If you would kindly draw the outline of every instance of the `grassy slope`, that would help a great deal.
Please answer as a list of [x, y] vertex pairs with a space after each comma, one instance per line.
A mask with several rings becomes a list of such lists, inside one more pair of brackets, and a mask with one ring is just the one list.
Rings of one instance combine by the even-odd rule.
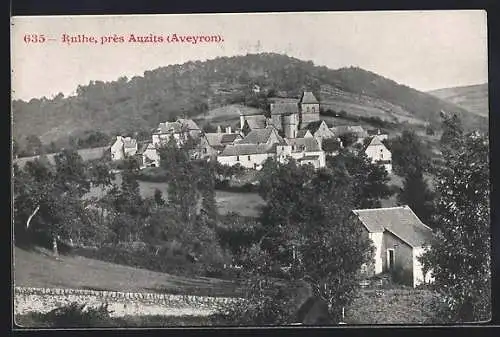
[[457, 87], [447, 88], [435, 90], [428, 92], [430, 94], [443, 100], [447, 101], [463, 108], [477, 115], [481, 116], [488, 117], [488, 84], [480, 84], [482, 85], [477, 85]]
[[234, 296], [236, 289], [234, 284], [228, 281], [209, 278], [188, 278], [104, 262], [77, 256], [63, 255], [57, 260], [49, 255], [34, 251], [29, 251], [16, 247], [14, 253], [14, 284], [18, 286], [60, 288], [71, 288], [118, 291], [135, 292], [155, 292], [178, 293], [198, 295]]

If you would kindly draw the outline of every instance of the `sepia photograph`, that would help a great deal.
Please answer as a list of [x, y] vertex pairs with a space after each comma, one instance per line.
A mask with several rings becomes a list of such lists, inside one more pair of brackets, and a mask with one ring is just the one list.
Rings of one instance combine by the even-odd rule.
[[16, 327], [33, 329], [305, 326], [450, 325], [490, 322], [492, 316], [487, 13], [483, 10], [284, 12], [255, 13], [34, 16], [11, 16], [11, 86], [12, 320]]

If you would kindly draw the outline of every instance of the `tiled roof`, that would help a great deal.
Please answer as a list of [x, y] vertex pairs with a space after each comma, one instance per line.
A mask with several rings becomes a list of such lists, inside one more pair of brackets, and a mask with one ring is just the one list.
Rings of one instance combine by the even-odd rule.
[[221, 156], [227, 156], [248, 155], [255, 154], [274, 153], [277, 145], [258, 144], [260, 145], [254, 144], [242, 144], [238, 143], [236, 144], [231, 144], [226, 146], [220, 155]]
[[229, 133], [231, 134], [223, 134], [220, 141], [221, 144], [227, 144], [232, 143], [237, 139], [242, 137], [238, 134], [234, 133]]
[[[274, 133], [277, 131], [272, 127], [268, 127], [264, 129], [254, 129], [249, 132], [242, 140], [237, 143], [241, 144], [259, 144], [266, 143], [269, 139], [272, 133]], [[278, 141], [282, 138], [278, 136]]]
[[248, 125], [251, 130], [256, 129], [264, 129], [266, 126], [266, 120], [267, 120], [266, 116], [262, 115], [248, 115], [250, 116], [245, 116], [245, 120], [247, 121]]
[[270, 110], [272, 115], [290, 114], [297, 113], [299, 112], [299, 108], [297, 103], [271, 103], [270, 106]]
[[122, 139], [123, 143], [125, 148], [135, 148], [137, 145], [137, 141], [134, 139], [130, 137], [125, 137], [123, 138]]
[[359, 137], [367, 137], [368, 133], [363, 128], [363, 127], [355, 125], [356, 126], [348, 125], [343, 125], [339, 126], [336, 126], [329, 129], [337, 136], [340, 136], [349, 133], [354, 133]]
[[322, 120], [318, 120], [320, 121], [315, 121], [308, 123], [305, 127], [305, 129], [308, 129], [313, 134], [317, 131], [323, 122]]
[[369, 143], [368, 146], [376, 146], [383, 145], [383, 144], [378, 137], [374, 136]]
[[144, 153], [150, 143], [142, 143], [140, 147], [136, 153], [136, 154], [140, 155]]
[[226, 145], [234, 142], [234, 140], [241, 137], [239, 134], [231, 133], [232, 134], [226, 133], [205, 133], [205, 136], [207, 141], [210, 146], [217, 146]]
[[309, 130], [305, 129], [301, 129], [303, 130], [298, 130], [296, 137], [297, 138], [304, 138], [306, 134]]
[[182, 127], [181, 123], [177, 122], [168, 122], [160, 123], [157, 128], [154, 132], [156, 134], [175, 133], [181, 132], [182, 128]]
[[301, 103], [308, 104], [318, 104], [319, 102], [316, 98], [313, 93], [309, 91], [305, 91], [302, 96], [301, 101]]
[[287, 138], [289, 139], [285, 139], [286, 143], [289, 145], [295, 146], [295, 150], [292, 151], [294, 152], [303, 152], [301, 151], [312, 152], [321, 151], [321, 149], [318, 142], [315, 138]]
[[200, 130], [199, 126], [191, 119], [178, 119], [177, 122], [179, 122], [184, 129], [187, 130], [191, 131], [192, 130]]
[[400, 207], [369, 209], [353, 210], [353, 212], [364, 225], [369, 232], [383, 232], [385, 229], [395, 235], [408, 244], [413, 247], [419, 247], [426, 243], [428, 243], [432, 237], [432, 230], [424, 224], [421, 221], [408, 206], [402, 206]]

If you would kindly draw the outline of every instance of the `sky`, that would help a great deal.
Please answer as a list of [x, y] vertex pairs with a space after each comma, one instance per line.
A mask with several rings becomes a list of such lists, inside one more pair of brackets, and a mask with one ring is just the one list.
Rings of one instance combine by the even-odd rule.
[[[271, 52], [284, 54], [334, 69], [342, 67], [357, 66], [419, 90], [425, 91], [448, 87], [486, 83], [488, 79], [487, 30], [486, 12], [481, 10], [433, 11], [322, 12], [247, 14], [220, 14], [91, 16], [13, 17], [11, 23], [12, 98], [28, 100], [45, 96], [51, 98], [61, 91], [65, 96], [74, 94], [78, 85], [85, 85], [94, 80], [112, 81], [122, 77], [142, 76], [144, 72], [172, 64], [179, 64], [192, 60], [205, 60], [223, 56], [244, 55], [248, 53]], [[220, 36], [224, 41], [204, 43], [141, 43], [129, 41], [130, 34], [147, 36], [151, 34], [165, 38], [174, 34], [178, 36]], [[63, 34], [70, 36], [83, 35], [96, 38], [97, 43], [63, 43]], [[101, 37], [123, 36], [124, 43], [101, 43]], [[45, 43], [35, 42], [34, 35], [44, 35]]]

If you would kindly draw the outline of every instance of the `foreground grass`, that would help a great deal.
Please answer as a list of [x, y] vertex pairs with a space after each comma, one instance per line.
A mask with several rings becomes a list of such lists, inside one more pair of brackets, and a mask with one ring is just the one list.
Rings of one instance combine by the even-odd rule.
[[19, 286], [34, 287], [86, 289], [131, 292], [158, 292], [206, 296], [237, 296], [238, 288], [236, 284], [229, 281], [204, 277], [183, 277], [100, 261], [77, 256], [60, 256], [57, 260], [51, 256], [47, 256], [35, 251], [30, 251], [16, 247], [14, 253], [14, 285]]
[[435, 310], [435, 304], [438, 299], [438, 294], [430, 290], [407, 288], [396, 289], [362, 290], [351, 305], [345, 310], [346, 324], [432, 324], [434, 320]]
[[[204, 317], [196, 316], [182, 316], [178, 317], [160, 316], [128, 316], [112, 318], [107, 319], [105, 322], [100, 322], [88, 327], [108, 327], [112, 328], [121, 327], [140, 327], [157, 328], [168, 327], [187, 327], [191, 326], [195, 327], [212, 326], [227, 326], [231, 324], [220, 317], [215, 315], [213, 316]], [[15, 317], [15, 322], [18, 327], [33, 328], [61, 328], [61, 327], [76, 328], [70, 325], [66, 326], [57, 325], [52, 322], [47, 321], [43, 315], [38, 313], [30, 313], [23, 315], [19, 315]]]

